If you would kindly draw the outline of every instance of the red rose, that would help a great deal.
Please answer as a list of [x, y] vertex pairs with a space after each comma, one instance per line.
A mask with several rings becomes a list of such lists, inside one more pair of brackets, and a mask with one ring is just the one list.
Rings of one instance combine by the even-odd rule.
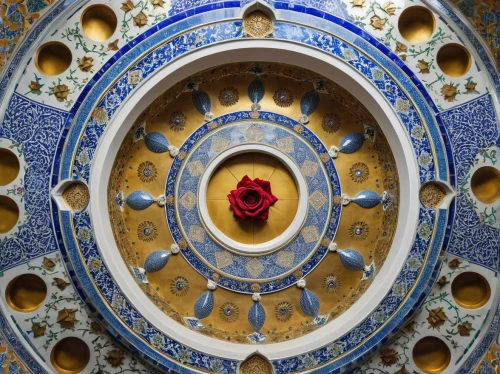
[[230, 192], [228, 198], [235, 216], [240, 219], [268, 220], [269, 209], [278, 199], [272, 194], [271, 189], [270, 182], [257, 178], [252, 181], [246, 174], [241, 181], [237, 185], [237, 189]]

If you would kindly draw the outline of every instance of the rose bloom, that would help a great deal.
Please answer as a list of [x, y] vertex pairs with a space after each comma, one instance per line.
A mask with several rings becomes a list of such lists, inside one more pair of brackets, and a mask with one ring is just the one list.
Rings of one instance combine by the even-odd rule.
[[257, 178], [252, 181], [246, 174], [237, 185], [237, 189], [231, 191], [228, 197], [230, 203], [235, 217], [243, 220], [247, 219], [262, 220], [268, 220], [269, 208], [278, 200], [277, 197], [272, 194], [271, 189], [270, 182]]

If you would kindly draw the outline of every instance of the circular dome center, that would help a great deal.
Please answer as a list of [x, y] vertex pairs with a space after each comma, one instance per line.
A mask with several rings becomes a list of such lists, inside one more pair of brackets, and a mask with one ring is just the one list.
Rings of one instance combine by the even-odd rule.
[[[211, 220], [220, 231], [234, 241], [245, 244], [260, 244], [279, 237], [290, 226], [296, 215], [298, 207], [298, 189], [293, 176], [288, 169], [279, 159], [268, 154], [254, 152], [250, 152], [231, 157], [218, 166], [208, 183], [207, 194], [207, 207]], [[237, 186], [246, 175], [252, 180], [258, 179], [269, 182], [272, 193], [278, 200], [266, 209], [266, 200], [259, 189], [244, 191], [244, 196], [238, 195], [239, 200], [251, 206], [258, 206], [253, 211], [268, 210], [268, 218], [240, 218], [232, 207], [228, 197], [232, 191], [238, 191]]]

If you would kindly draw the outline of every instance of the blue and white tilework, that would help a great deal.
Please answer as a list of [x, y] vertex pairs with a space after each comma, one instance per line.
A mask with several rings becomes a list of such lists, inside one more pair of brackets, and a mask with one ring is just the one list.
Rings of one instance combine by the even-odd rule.
[[[310, 272], [328, 252], [326, 247], [318, 245], [324, 237], [320, 234], [326, 231], [328, 239], [333, 239], [339, 223], [341, 205], [332, 206], [333, 196], [341, 196], [340, 183], [333, 161], [329, 158], [325, 163], [319, 158], [319, 154], [327, 155], [327, 150], [314, 134], [292, 119], [279, 115], [265, 112], [261, 113], [261, 120], [251, 121], [249, 112], [236, 112], [213, 120], [212, 124], [220, 129], [208, 133], [210, 125], [203, 126], [191, 136], [179, 150], [189, 154], [186, 160], [175, 160], [168, 176], [165, 196], [179, 196], [176, 206], [167, 206], [167, 217], [172, 235], [177, 242], [184, 238], [189, 241], [194, 251], [190, 248], [181, 252], [187, 261], [209, 280], [214, 270], [223, 276], [217, 281], [219, 285], [235, 291], [251, 293], [252, 280], [259, 281], [261, 293], [272, 292], [293, 285], [297, 280], [291, 273], [299, 268], [304, 276]], [[294, 254], [294, 259], [291, 267], [280, 266], [278, 252], [256, 258], [232, 254], [232, 260], [223, 267], [218, 266], [217, 253], [227, 251], [206, 234], [202, 235], [198, 238], [193, 238], [191, 234], [193, 226], [204, 233], [202, 221], [197, 204], [182, 204], [182, 198], [188, 193], [197, 200], [199, 182], [204, 169], [219, 152], [211, 149], [213, 137], [226, 140], [229, 147], [248, 142], [245, 137], [248, 130], [258, 131], [261, 135], [258, 143], [277, 147], [280, 140], [284, 138], [292, 138], [294, 151], [286, 153], [299, 168], [307, 162], [319, 166], [313, 175], [305, 176], [310, 195], [318, 191], [326, 198], [324, 204], [318, 209], [308, 209], [303, 226], [316, 229], [317, 237], [311, 242], [306, 240], [303, 235], [296, 236], [283, 250]], [[200, 163], [200, 172], [195, 173], [188, 167], [193, 163]], [[297, 126], [302, 130], [300, 134], [293, 129]], [[261, 271], [251, 271], [259, 267]], [[268, 278], [280, 278], [271, 281]], [[311, 140], [310, 145], [305, 140]], [[208, 267], [203, 263], [208, 261]]]
[[24, 178], [23, 204], [26, 215], [25, 222], [19, 229], [17, 235], [0, 242], [0, 271], [8, 269], [44, 254], [58, 249], [50, 217], [50, 189], [52, 168], [60, 136], [68, 113], [36, 103], [18, 94], [14, 94], [11, 99], [0, 128], [0, 136], [10, 139], [17, 143], [22, 151], [27, 166]]
[[[57, 240], [52, 228], [50, 200], [51, 175], [61, 173], [63, 180], [77, 175], [88, 182], [93, 152], [108, 124], [127, 97], [154, 72], [185, 53], [211, 44], [241, 38], [241, 21], [215, 23], [175, 36], [179, 33], [209, 22], [220, 22], [222, 14], [235, 15], [230, 9], [248, 5], [248, 1], [187, 1], [173, 0], [169, 15], [175, 15], [175, 21], [157, 19], [152, 29], [135, 40], [120, 39], [123, 49], [98, 66], [103, 68], [79, 88], [70, 105], [53, 103], [58, 109], [39, 103], [45, 96], [30, 96], [34, 101], [25, 97], [23, 84], [9, 100], [0, 130], [0, 136], [21, 144], [26, 162], [24, 206], [28, 215], [17, 236], [0, 242], [0, 271], [4, 271], [47, 253], [57, 251]], [[306, 12], [319, 16], [312, 26], [317, 27], [321, 22], [342, 25], [345, 35], [349, 35], [349, 43], [319, 30], [286, 22], [276, 22], [273, 37], [320, 49], [344, 61], [362, 73], [388, 100], [398, 115], [413, 144], [419, 162], [420, 182], [435, 180], [450, 181], [448, 174], [456, 164], [457, 186], [463, 185], [476, 157], [483, 151], [498, 144], [498, 129], [491, 96], [485, 95], [464, 105], [443, 111], [438, 117], [439, 128], [431, 111], [440, 111], [429, 98], [425, 88], [404, 66], [402, 61], [359, 28], [341, 20], [349, 18], [345, 5], [338, 1], [295, 0], [287, 2], [267, 2], [303, 17], [307, 7], [316, 7]], [[418, 233], [410, 255], [395, 283], [413, 291], [404, 303], [398, 288], [392, 290], [369, 318], [337, 341], [313, 352], [273, 362], [277, 373], [316, 368], [323, 364], [322, 372], [346, 367], [380, 344], [404, 319], [417, 303], [416, 299], [425, 292], [440, 250], [448, 219], [446, 212], [421, 209], [419, 221], [437, 229], [434, 239]], [[84, 211], [71, 217], [68, 212], [61, 213], [64, 236], [68, 243], [68, 251], [77, 273], [82, 275], [82, 286], [88, 293], [90, 299], [115, 331], [141, 350], [145, 358], [156, 363], [165, 361], [165, 356], [176, 359], [187, 350], [190, 358], [187, 364], [202, 370], [231, 373], [236, 372], [237, 362], [208, 356], [189, 349], [163, 335], [144, 320], [144, 329], [138, 329], [139, 340], [131, 332], [140, 316], [120, 291], [101, 259], [92, 235], [83, 235], [83, 229], [93, 233], [88, 212]], [[477, 264], [496, 270], [498, 265], [499, 234], [493, 226], [484, 225], [464, 193], [459, 190], [456, 202], [456, 220], [451, 216], [453, 230], [447, 250]], [[0, 314], [1, 329], [19, 348], [15, 350], [34, 371], [43, 372], [9, 328], [4, 315]], [[17, 64], [41, 31], [32, 34], [14, 58]], [[481, 357], [478, 349], [466, 362], [464, 372], [468, 373]], [[3, 95], [16, 64], [11, 64], [2, 80], [0, 95]], [[43, 21], [44, 27], [71, 2], [66, 1]], [[496, 314], [488, 337], [496, 333], [499, 318]], [[130, 81], [123, 67], [131, 66], [136, 80]], [[463, 23], [446, 7], [446, 14], [463, 27]], [[161, 367], [185, 371], [172, 362]], [[79, 249], [73, 241], [72, 222], [74, 222]], [[61, 169], [56, 161], [53, 173], [54, 159], [63, 156]], [[492, 339], [484, 339], [483, 355]], [[335, 13], [337, 17], [328, 17], [318, 10]], [[486, 65], [494, 79], [496, 70], [490, 65]], [[113, 306], [113, 312], [103, 303], [99, 291], [107, 303]], [[99, 100], [100, 95], [112, 85], [105, 98]], [[348, 354], [332, 363], [328, 363], [344, 352]], [[33, 79], [29, 69], [24, 81]], [[197, 6], [208, 6], [202, 9], [185, 11]], [[479, 52], [483, 48], [480, 43], [475, 46]], [[199, 139], [207, 128], [202, 126]], [[144, 52], [144, 59], [134, 63]], [[160, 44], [153, 53], [147, 51]], [[57, 229], [57, 212], [53, 214]], [[151, 349], [144, 341], [153, 345], [157, 349]]]
[[[442, 113], [439, 116], [449, 136], [457, 170], [457, 180], [456, 217], [447, 251], [475, 263], [481, 264], [486, 267], [496, 270], [499, 262], [500, 232], [491, 225], [485, 224], [480, 216], [474, 206], [471, 202], [472, 194], [468, 187], [470, 180], [470, 171], [476, 164], [475, 160], [484, 160], [482, 154], [498, 142], [499, 134], [496, 115], [493, 109], [490, 95], [484, 95], [476, 100]], [[474, 118], [473, 122], [468, 118]]]

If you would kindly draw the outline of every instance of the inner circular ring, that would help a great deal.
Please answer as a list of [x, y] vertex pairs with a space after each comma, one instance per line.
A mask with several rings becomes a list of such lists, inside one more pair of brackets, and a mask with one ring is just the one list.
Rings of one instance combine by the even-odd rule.
[[[198, 203], [201, 218], [207, 230], [218, 244], [229, 250], [241, 255], [253, 256], [258, 255], [265, 255], [280, 249], [295, 237], [299, 232], [307, 216], [308, 204], [308, 188], [307, 183], [299, 167], [295, 164], [291, 158], [272, 147], [260, 144], [245, 144], [230, 148], [222, 152], [216, 157], [212, 161], [207, 167], [200, 180], [198, 198]], [[209, 213], [207, 201], [207, 193], [209, 182], [218, 167], [228, 159], [247, 152], [262, 153], [277, 158], [288, 170], [292, 176], [297, 187], [298, 193], [298, 204], [296, 213], [294, 219], [285, 231], [277, 237], [263, 243], [255, 244], [246, 244], [235, 241], [223, 233], [214, 223]]]

